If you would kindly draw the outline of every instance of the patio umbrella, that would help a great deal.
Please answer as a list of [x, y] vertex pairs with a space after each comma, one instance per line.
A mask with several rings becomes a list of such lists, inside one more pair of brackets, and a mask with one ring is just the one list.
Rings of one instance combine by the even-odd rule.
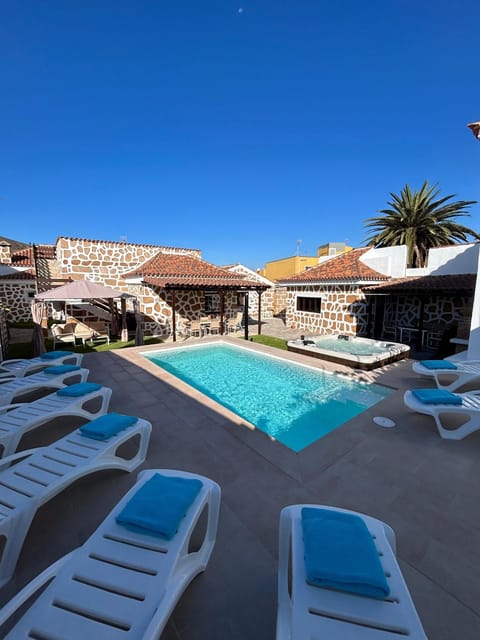
[[111, 331], [112, 335], [116, 335], [118, 331], [114, 300], [120, 298], [122, 307], [122, 328], [121, 341], [128, 341], [128, 334], [125, 322], [125, 309], [126, 299], [135, 297], [130, 294], [104, 286], [88, 280], [76, 280], [67, 284], [36, 295], [36, 300], [42, 300], [50, 302], [61, 300], [67, 300], [74, 304], [76, 300], [94, 300], [98, 299], [109, 300], [112, 314], [112, 322]]
[[32, 301], [31, 308], [32, 317], [34, 324], [34, 329], [32, 338], [33, 348], [33, 355], [38, 356], [45, 352], [46, 350], [43, 333], [41, 325], [44, 309], [44, 303]]
[[138, 299], [135, 299], [133, 302], [136, 323], [135, 344], [137, 346], [143, 345], [144, 341], [143, 319], [140, 311], [140, 307]]
[[39, 293], [34, 297], [38, 300], [44, 300], [48, 301], [61, 300], [76, 300], [128, 298], [134, 297], [127, 293], [113, 289], [104, 286], [88, 280], [77, 280], [72, 282], [45, 292]]

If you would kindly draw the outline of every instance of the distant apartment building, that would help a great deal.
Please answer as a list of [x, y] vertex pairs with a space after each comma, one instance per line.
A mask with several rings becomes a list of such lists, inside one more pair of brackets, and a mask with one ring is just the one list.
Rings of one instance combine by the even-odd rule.
[[342, 242], [330, 242], [318, 247], [316, 256], [303, 256], [297, 255], [270, 261], [265, 264], [265, 268], [259, 271], [259, 274], [271, 281], [281, 280], [284, 278], [299, 274], [311, 268], [315, 267], [320, 263], [327, 259], [344, 253], [353, 249]]

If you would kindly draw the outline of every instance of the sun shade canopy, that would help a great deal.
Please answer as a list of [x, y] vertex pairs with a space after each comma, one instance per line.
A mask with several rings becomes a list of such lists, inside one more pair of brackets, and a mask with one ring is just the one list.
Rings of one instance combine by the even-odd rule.
[[87, 280], [78, 280], [45, 292], [40, 293], [35, 296], [36, 300], [54, 301], [92, 299], [112, 299], [131, 298], [136, 297], [127, 293], [106, 287]]

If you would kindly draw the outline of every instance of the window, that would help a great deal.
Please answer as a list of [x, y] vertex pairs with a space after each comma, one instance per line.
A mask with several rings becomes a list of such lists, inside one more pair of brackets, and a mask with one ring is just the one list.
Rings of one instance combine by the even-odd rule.
[[297, 296], [297, 311], [302, 311], [314, 313], [321, 313], [321, 298]]
[[220, 312], [220, 296], [218, 293], [206, 292], [205, 295], [205, 313]]

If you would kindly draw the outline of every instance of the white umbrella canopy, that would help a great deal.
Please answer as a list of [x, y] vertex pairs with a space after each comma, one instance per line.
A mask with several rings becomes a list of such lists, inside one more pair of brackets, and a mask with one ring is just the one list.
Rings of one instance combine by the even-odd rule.
[[45, 292], [39, 293], [34, 297], [38, 300], [53, 301], [67, 300], [98, 299], [129, 298], [136, 297], [127, 293], [120, 291], [86, 280], [77, 280], [67, 284]]

